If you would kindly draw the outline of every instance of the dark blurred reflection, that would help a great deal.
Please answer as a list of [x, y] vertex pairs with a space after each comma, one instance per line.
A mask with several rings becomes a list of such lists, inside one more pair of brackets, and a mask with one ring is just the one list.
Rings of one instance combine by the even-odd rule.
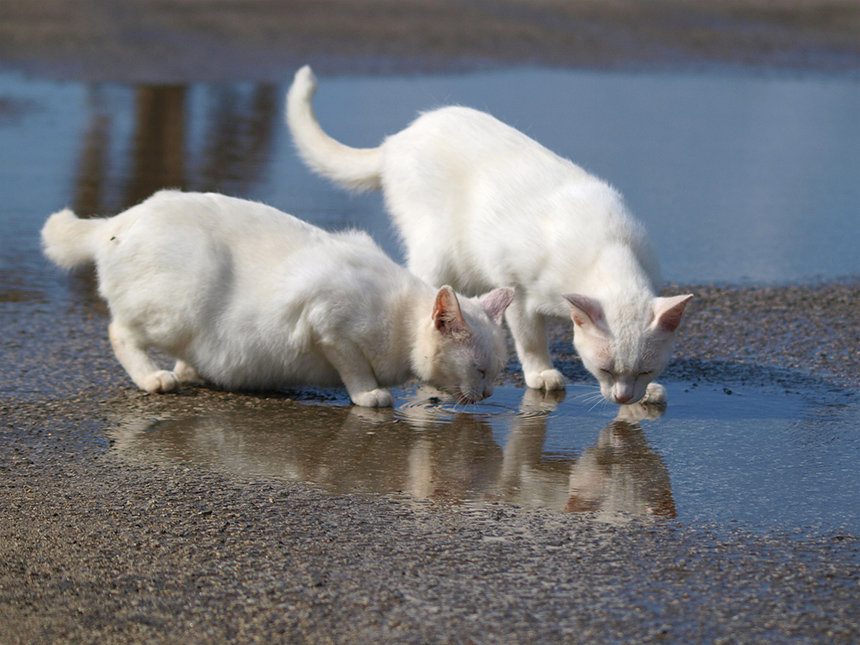
[[90, 118], [89, 125], [83, 137], [74, 188], [72, 208], [80, 216], [88, 216], [101, 214], [106, 186], [108, 180], [111, 116], [105, 109], [103, 97], [99, 86], [90, 87], [88, 95], [89, 100]]
[[130, 155], [132, 162], [129, 177], [125, 178], [125, 190], [119, 211], [140, 202], [163, 187], [186, 189], [186, 86], [141, 86], [136, 89], [135, 102], [136, 106], [134, 139]]
[[[274, 136], [279, 123], [279, 93], [276, 85], [262, 84], [251, 86], [205, 86], [205, 108], [191, 114], [190, 105], [190, 85], [141, 85], [134, 88], [133, 109], [133, 127], [130, 132], [121, 134], [118, 124], [124, 116], [106, 96], [107, 86], [95, 85], [89, 88], [90, 118], [83, 138], [75, 182], [73, 208], [80, 216], [112, 215], [142, 201], [158, 190], [165, 188], [216, 191], [240, 196], [262, 180], [271, 157]], [[191, 118], [203, 120], [202, 127], [192, 127]]]
[[630, 410], [625, 410], [628, 420], [616, 419], [601, 432], [597, 443], [575, 458], [545, 454], [544, 447], [548, 418], [564, 395], [527, 390], [516, 414], [507, 416], [511, 427], [503, 449], [495, 440], [488, 415], [462, 413], [440, 415], [438, 406], [411, 404], [394, 411], [308, 405], [281, 400], [275, 405], [248, 408], [239, 400], [235, 409], [154, 421], [145, 414], [132, 413], [117, 422], [111, 434], [115, 451], [127, 459], [170, 464], [191, 463], [246, 475], [269, 476], [313, 483], [333, 492], [404, 493], [416, 499], [456, 504], [471, 502], [499, 501], [531, 508], [542, 507], [565, 512], [591, 511], [602, 517], [660, 516], [675, 517], [669, 474], [661, 458], [651, 448]]
[[248, 97], [234, 87], [225, 87], [215, 90], [216, 99], [206, 119], [208, 130], [204, 140], [205, 145], [199, 176], [193, 178], [194, 190], [222, 192], [233, 195], [241, 195], [246, 192], [257, 182], [263, 179], [271, 156], [273, 143], [280, 116], [280, 93], [275, 85], [258, 85]]

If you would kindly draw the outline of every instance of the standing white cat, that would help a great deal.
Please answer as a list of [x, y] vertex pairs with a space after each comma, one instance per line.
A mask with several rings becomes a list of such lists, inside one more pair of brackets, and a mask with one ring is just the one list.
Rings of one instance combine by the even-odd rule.
[[382, 189], [389, 210], [404, 241], [410, 270], [433, 285], [450, 284], [467, 294], [503, 285], [516, 287], [516, 294], [506, 315], [529, 388], [563, 389], [566, 380], [550, 360], [545, 316], [571, 316], [574, 324], [574, 344], [586, 368], [597, 377], [604, 397], [613, 403], [628, 404], [643, 400], [665, 401], [665, 389], [651, 381], [662, 372], [672, 353], [677, 328], [690, 295], [658, 297], [659, 265], [642, 226], [632, 217], [618, 192], [571, 162], [556, 155], [528, 137], [484, 113], [461, 107], [448, 107], [424, 113], [406, 129], [385, 139], [377, 149], [354, 149], [337, 142], [322, 130], [311, 108], [317, 83], [309, 66], [299, 70], [288, 95], [287, 117], [298, 151], [310, 168], [354, 190]]
[[[434, 289], [391, 260], [362, 232], [329, 233], [273, 208], [254, 202], [220, 195], [163, 191], [111, 219], [79, 219], [68, 209], [50, 216], [42, 231], [43, 250], [58, 266], [68, 269], [92, 261], [96, 265], [100, 292], [110, 306], [109, 338], [118, 359], [138, 387], [150, 392], [172, 392], [182, 383], [203, 379], [229, 389], [272, 389], [298, 385], [345, 385], [354, 404], [363, 406], [392, 406], [393, 397], [387, 388], [417, 378], [456, 396], [461, 403], [479, 400], [491, 395], [493, 382], [504, 363], [504, 333], [500, 324], [514, 291], [505, 287], [473, 299], [458, 299], [451, 287]], [[158, 369], [146, 352], [153, 346], [178, 359], [173, 371]]]

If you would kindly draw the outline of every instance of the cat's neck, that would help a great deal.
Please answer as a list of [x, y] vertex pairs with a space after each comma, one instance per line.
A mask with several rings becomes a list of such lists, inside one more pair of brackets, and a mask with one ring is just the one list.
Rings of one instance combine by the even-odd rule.
[[389, 365], [400, 365], [402, 369], [408, 366], [409, 374], [403, 376], [402, 381], [411, 378], [426, 379], [428, 370], [426, 360], [432, 357], [426, 355], [432, 348], [432, 313], [436, 290], [410, 275], [408, 280], [385, 300], [384, 309], [378, 312], [380, 329], [384, 331], [384, 340], [379, 349]]
[[628, 244], [619, 241], [608, 243], [598, 251], [590, 268], [582, 278], [582, 292], [604, 302], [626, 302], [653, 298], [658, 287], [652, 270], [645, 266], [642, 257]]
[[403, 347], [409, 347], [409, 361], [413, 377], [423, 381], [428, 381], [432, 373], [433, 364], [438, 353], [439, 341], [439, 335], [436, 329], [432, 314], [437, 291], [422, 282], [417, 282], [408, 294], [403, 296], [400, 321], [402, 326], [397, 334], [404, 339]]

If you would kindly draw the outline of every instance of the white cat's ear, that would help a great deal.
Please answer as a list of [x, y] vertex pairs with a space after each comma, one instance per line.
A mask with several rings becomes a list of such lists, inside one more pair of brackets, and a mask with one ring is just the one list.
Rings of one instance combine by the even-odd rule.
[[659, 297], [654, 299], [654, 321], [652, 325], [654, 328], [669, 333], [674, 332], [680, 324], [686, 305], [694, 296], [691, 294], [668, 297]]
[[489, 318], [496, 324], [501, 324], [503, 319], [504, 312], [510, 304], [514, 296], [514, 288], [502, 287], [489, 292], [481, 296], [478, 300], [478, 302]]
[[454, 291], [451, 287], [446, 285], [440, 288], [437, 293], [432, 314], [436, 329], [445, 334], [450, 334], [467, 331], [468, 326], [462, 314], [457, 297]]
[[592, 298], [578, 294], [564, 294], [564, 298], [568, 301], [571, 311], [571, 317], [573, 321], [577, 326], [585, 328], [596, 328], [604, 332], [608, 331], [602, 307], [598, 301]]

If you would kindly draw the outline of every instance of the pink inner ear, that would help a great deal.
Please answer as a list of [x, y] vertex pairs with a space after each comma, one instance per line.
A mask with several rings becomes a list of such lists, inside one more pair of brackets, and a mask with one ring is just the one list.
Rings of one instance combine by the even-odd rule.
[[580, 326], [585, 326], [594, 325], [604, 330], [606, 326], [602, 307], [598, 301], [589, 297], [578, 294], [564, 294], [564, 298], [568, 301], [571, 307], [571, 316], [573, 321]]
[[440, 288], [437, 294], [433, 311], [433, 317], [435, 324], [437, 330], [444, 332], [452, 332], [456, 330], [466, 328], [466, 321], [462, 315], [456, 295], [451, 287], [446, 285]]
[[668, 333], [675, 332], [681, 322], [686, 305], [692, 299], [693, 295], [689, 294], [680, 296], [655, 298], [654, 305], [654, 314], [655, 316], [654, 327]]
[[496, 324], [501, 324], [503, 317], [505, 311], [510, 304], [514, 296], [514, 288], [503, 287], [494, 290], [485, 294], [479, 298], [479, 303], [489, 318]]

